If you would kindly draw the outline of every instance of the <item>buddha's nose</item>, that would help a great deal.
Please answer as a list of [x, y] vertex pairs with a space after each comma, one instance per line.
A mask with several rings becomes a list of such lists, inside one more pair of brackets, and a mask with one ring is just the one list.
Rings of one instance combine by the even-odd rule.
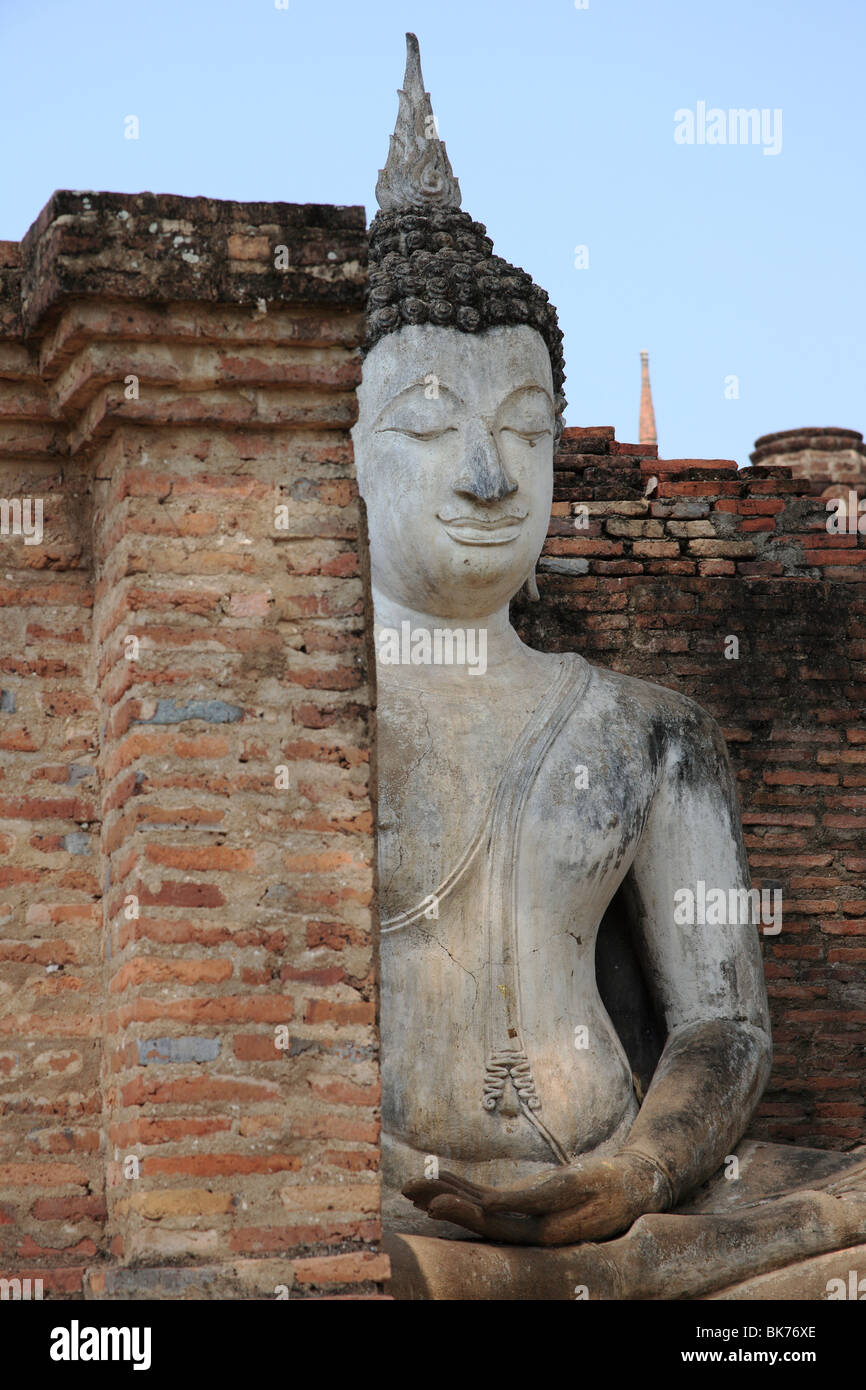
[[452, 486], [458, 495], [486, 503], [498, 502], [518, 491], [518, 484], [512, 481], [502, 465], [493, 436], [488, 428], [480, 424], [470, 436], [464, 467]]

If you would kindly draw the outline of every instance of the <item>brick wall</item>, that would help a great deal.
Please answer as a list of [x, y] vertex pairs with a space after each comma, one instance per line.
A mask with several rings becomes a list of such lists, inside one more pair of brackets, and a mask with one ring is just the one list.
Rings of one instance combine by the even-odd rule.
[[1, 536], [0, 871], [0, 1113], [0, 1272], [42, 1278], [47, 1292], [101, 1297], [181, 1296], [376, 1295], [388, 1266], [378, 1251], [378, 1088], [373, 985], [370, 712], [357, 500], [348, 431], [355, 418], [365, 254], [363, 209], [58, 193], [20, 246], [3, 245], [1, 497], [44, 499], [43, 544]]
[[[758, 1137], [841, 1149], [862, 1142], [866, 1080], [866, 662], [866, 534], [828, 534], [826, 497], [840, 495], [840, 485], [812, 478], [791, 478], [790, 469], [754, 467], [738, 471], [733, 461], [657, 460], [655, 447], [617, 443], [612, 429], [566, 429], [556, 467], [553, 516], [538, 575], [540, 603], [516, 602], [514, 618], [525, 639], [550, 651], [575, 647], [594, 662], [680, 690], [710, 710], [726, 734], [740, 793], [754, 884], [783, 889], [782, 933], [762, 936], [776, 1051], [773, 1077], [750, 1133]], [[856, 491], [866, 498], [866, 479]]]
[[[49, 1297], [379, 1297], [389, 1270], [379, 1251], [371, 692], [363, 535], [348, 436], [360, 367], [365, 241], [362, 209], [57, 193], [21, 244], [0, 243], [0, 499], [6, 531], [27, 498], [44, 503], [42, 541], [0, 536], [0, 1275], [42, 1278]], [[567, 430], [557, 465], [554, 513], [539, 576], [540, 604], [516, 603], [518, 625], [539, 647], [583, 649], [590, 659], [685, 690], [720, 719], [734, 756], [756, 882], [785, 889], [783, 934], [764, 940], [777, 1046], [776, 1071], [754, 1133], [844, 1148], [862, 1137], [866, 934], [865, 538], [827, 535], [822, 482], [760, 467], [737, 473], [733, 463], [656, 460], [654, 447], [617, 444], [611, 430]], [[738, 660], [724, 659], [727, 637], [739, 637]]]

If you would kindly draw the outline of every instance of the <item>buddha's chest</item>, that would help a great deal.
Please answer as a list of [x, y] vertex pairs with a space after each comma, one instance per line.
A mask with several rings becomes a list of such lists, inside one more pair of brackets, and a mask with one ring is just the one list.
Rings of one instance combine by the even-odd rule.
[[624, 871], [623, 864], [639, 837], [649, 805], [644, 750], [619, 743], [614, 757], [604, 731], [577, 712], [540, 755], [545, 732], [543, 724], [527, 744], [525, 731], [532, 723], [537, 697], [533, 691], [506, 699], [451, 702], [390, 697], [380, 703], [378, 757], [379, 812], [378, 841], [379, 876], [383, 918], [405, 913], [438, 891], [482, 836], [476, 867], [492, 866], [503, 855], [503, 837], [521, 857], [520, 885], [564, 905], [577, 893], [584, 901], [614, 890]]
[[526, 696], [505, 698], [494, 703], [488, 699], [422, 699], [393, 692], [378, 704], [378, 849], [380, 889], [386, 913], [395, 897], [404, 906], [432, 891], [476, 834], [487, 816], [508, 761], [508, 755], [532, 711], [532, 700]]

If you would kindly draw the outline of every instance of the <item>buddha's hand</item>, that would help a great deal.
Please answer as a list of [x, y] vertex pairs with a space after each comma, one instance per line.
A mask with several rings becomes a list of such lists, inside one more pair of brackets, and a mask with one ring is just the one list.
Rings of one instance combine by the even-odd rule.
[[422, 1179], [408, 1183], [402, 1193], [434, 1219], [451, 1222], [497, 1242], [549, 1246], [609, 1238], [625, 1232], [640, 1215], [665, 1209], [667, 1205], [656, 1168], [641, 1156], [626, 1153], [606, 1158], [590, 1158], [510, 1188], [481, 1187], [442, 1170], [437, 1180]]

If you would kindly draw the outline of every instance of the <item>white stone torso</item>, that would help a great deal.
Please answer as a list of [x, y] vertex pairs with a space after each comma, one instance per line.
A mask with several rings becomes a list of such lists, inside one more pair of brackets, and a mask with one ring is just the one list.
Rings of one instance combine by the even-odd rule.
[[[592, 697], [592, 680], [542, 767], [524, 811], [517, 856], [517, 966], [523, 1039], [541, 1102], [540, 1117], [571, 1157], [621, 1139], [637, 1111], [629, 1062], [598, 994], [594, 964], [596, 935], [603, 913], [628, 869], [652, 793], [652, 768], [640, 731], [619, 742], [617, 769], [598, 760], [606, 700]], [[433, 1155], [470, 1176], [514, 1181], [555, 1161], [550, 1148], [519, 1109], [511, 1085], [492, 1113], [482, 1107], [484, 1073], [490, 1042], [491, 990], [500, 987], [479, 912], [483, 850], [453, 892], [439, 904], [439, 915], [381, 936], [383, 1121], [387, 1150], [414, 1171], [394, 1175], [396, 1181], [420, 1174], [424, 1155]], [[390, 681], [379, 685], [380, 890], [383, 920], [407, 911], [436, 891], [478, 830], [510, 748], [543, 694], [560, 659], [549, 657], [537, 680], [504, 696], [425, 696]], [[575, 766], [582, 762], [590, 771], [590, 788], [575, 791]], [[575, 1047], [575, 1028], [587, 1029], [588, 1047]]]

